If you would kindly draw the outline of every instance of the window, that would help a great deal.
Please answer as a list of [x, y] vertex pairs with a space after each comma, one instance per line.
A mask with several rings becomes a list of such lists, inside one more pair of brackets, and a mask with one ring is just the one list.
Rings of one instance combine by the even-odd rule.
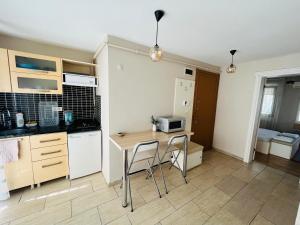
[[296, 123], [299, 124], [300, 124], [300, 102], [299, 102], [297, 115], [296, 119]]
[[274, 108], [275, 96], [276, 88], [274, 87], [266, 87], [264, 90], [263, 100], [262, 105], [261, 114], [267, 116], [272, 116], [273, 114]]

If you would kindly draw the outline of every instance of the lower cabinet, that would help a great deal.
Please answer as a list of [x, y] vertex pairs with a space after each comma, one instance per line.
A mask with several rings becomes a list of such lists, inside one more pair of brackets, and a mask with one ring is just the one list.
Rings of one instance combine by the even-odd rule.
[[31, 157], [30, 140], [28, 136], [26, 137], [20, 137], [19, 140], [19, 160], [17, 161], [6, 164], [5, 167], [6, 178], [9, 190], [12, 190], [32, 185], [34, 184], [33, 176], [32, 163]]
[[31, 136], [31, 152], [33, 164], [34, 183], [39, 185], [40, 183], [51, 180], [57, 178], [67, 176], [69, 175], [68, 157], [67, 140], [67, 136], [66, 132], [59, 132], [61, 133], [56, 133], [37, 135]]
[[67, 176], [69, 172], [68, 169], [68, 157], [66, 156], [62, 156], [64, 157], [59, 157], [33, 162], [34, 180], [35, 184], [39, 184], [43, 182], [47, 181], [60, 177]]
[[68, 157], [67, 136], [66, 132], [57, 133], [19, 137], [19, 158], [17, 161], [9, 163], [5, 165], [5, 174], [9, 190], [12, 190], [41, 183], [47, 181], [61, 177], [68, 176], [69, 174]]

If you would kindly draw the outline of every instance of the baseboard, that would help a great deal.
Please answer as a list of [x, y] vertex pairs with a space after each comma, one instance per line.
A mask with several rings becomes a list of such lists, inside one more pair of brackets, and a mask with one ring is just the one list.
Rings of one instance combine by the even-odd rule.
[[242, 161], [243, 161], [243, 158], [239, 157], [224, 150], [214, 147], [213, 146], [213, 150], [217, 151], [218, 152], [222, 153], [229, 156], [239, 160]]

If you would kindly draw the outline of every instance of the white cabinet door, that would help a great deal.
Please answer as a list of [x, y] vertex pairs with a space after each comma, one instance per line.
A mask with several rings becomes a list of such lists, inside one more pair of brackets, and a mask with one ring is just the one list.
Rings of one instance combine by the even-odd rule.
[[93, 173], [101, 171], [101, 131], [94, 131], [92, 132], [88, 132], [69, 134], [68, 137], [69, 162], [70, 174], [70, 178], [73, 179], [79, 177], [85, 176]]

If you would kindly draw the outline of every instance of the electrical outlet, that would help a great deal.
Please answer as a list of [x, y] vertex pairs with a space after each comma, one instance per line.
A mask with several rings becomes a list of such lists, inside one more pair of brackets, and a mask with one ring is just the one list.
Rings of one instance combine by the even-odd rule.
[[63, 111], [63, 108], [61, 107], [52, 107], [52, 111], [56, 111], [59, 112]]

